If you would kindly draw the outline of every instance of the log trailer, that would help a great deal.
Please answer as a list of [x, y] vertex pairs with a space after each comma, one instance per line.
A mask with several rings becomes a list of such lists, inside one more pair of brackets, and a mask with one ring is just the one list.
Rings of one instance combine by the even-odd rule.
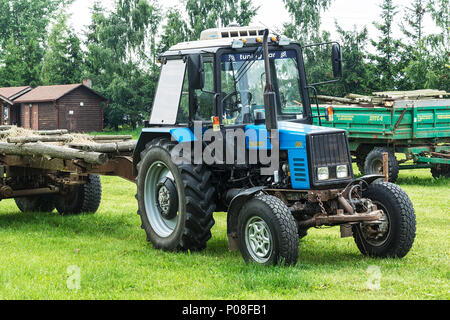
[[73, 142], [73, 136], [68, 134], [67, 130], [36, 131], [30, 136], [23, 137], [19, 136], [9, 137], [12, 133], [16, 135], [15, 128], [10, 126], [0, 126], [0, 138], [6, 142], [0, 142], [0, 170], [1, 174], [0, 199], [14, 199], [19, 209], [23, 212], [37, 211], [42, 212], [51, 212], [56, 208], [60, 214], [65, 215], [96, 212], [100, 204], [101, 198], [101, 184], [99, 175], [115, 175], [134, 182], [134, 178], [132, 170], [132, 155], [136, 142], [131, 140], [132, 136], [108, 136], [84, 137], [84, 143]]
[[[41, 198], [56, 195], [58, 205], [77, 203], [76, 210], [57, 210], [63, 213], [77, 213], [90, 196], [91, 185], [97, 185], [95, 174], [110, 174], [120, 176], [137, 184], [138, 213], [148, 240], [154, 248], [170, 251], [196, 251], [205, 249], [214, 223], [213, 212], [227, 212], [227, 235], [230, 250], [240, 250], [245, 261], [263, 265], [283, 264], [290, 265], [297, 263], [299, 239], [307, 235], [307, 229], [325, 226], [340, 226], [342, 237], [353, 237], [362, 254], [377, 257], [405, 257], [414, 243], [416, 221], [413, 206], [407, 194], [397, 185], [380, 181], [383, 175], [369, 175], [354, 179], [346, 130], [312, 125], [314, 119], [308, 91], [314, 86], [307, 83], [302, 46], [282, 36], [272, 35], [267, 29], [255, 27], [231, 27], [205, 30], [198, 41], [177, 44], [160, 56], [161, 72], [151, 116], [141, 134], [132, 154], [118, 152], [94, 154], [99, 161], [91, 159], [95, 151], [78, 150], [78, 158], [64, 159], [49, 151], [43, 151], [38, 154], [25, 146], [14, 154], [7, 154], [0, 143], [0, 157], [5, 169], [3, 179], [4, 197], [38, 199], [33, 209], [43, 209]], [[330, 42], [334, 75], [339, 79], [343, 71], [340, 44]], [[292, 112], [292, 107], [300, 104], [302, 109]]]

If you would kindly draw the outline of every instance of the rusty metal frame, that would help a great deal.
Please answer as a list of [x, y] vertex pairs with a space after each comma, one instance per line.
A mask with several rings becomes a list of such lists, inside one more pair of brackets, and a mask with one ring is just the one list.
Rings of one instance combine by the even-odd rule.
[[[81, 160], [73, 160], [51, 159], [40, 157], [14, 156], [9, 155], [0, 156], [0, 166], [21, 168], [25, 168], [41, 170], [43, 175], [47, 175], [54, 184], [61, 187], [64, 186], [82, 184], [87, 180], [83, 178], [89, 174], [96, 174], [110, 176], [117, 176], [134, 183], [136, 178], [133, 172], [132, 158], [127, 156], [116, 156], [109, 159], [107, 163], [99, 165], [88, 164]], [[4, 199], [28, 196], [60, 193], [64, 190], [52, 185], [45, 188], [40, 188], [17, 190], [13, 190], [9, 185], [4, 185], [0, 187], [0, 200]], [[61, 176], [61, 172], [66, 174]]]

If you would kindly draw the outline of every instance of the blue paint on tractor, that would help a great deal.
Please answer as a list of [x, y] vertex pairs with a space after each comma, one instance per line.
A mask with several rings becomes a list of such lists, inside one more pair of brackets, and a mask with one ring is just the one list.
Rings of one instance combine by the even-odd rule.
[[[334, 131], [342, 131], [340, 130], [329, 130], [331, 129], [312, 125], [281, 121], [278, 124], [280, 146], [280, 150], [284, 150], [288, 152], [288, 157], [292, 188], [307, 190], [311, 189], [309, 173], [307, 148], [306, 147], [306, 136], [309, 134]], [[267, 139], [268, 134], [265, 125], [250, 125], [246, 126], [246, 144], [248, 149], [272, 149], [271, 142]]]
[[177, 128], [169, 127], [165, 127], [163, 128], [144, 128], [142, 131], [141, 135], [146, 133], [161, 134], [170, 134], [171, 137], [176, 141], [180, 143], [183, 142], [190, 142], [195, 141], [197, 140], [194, 135], [192, 131], [188, 128], [183, 128], [179, 127]]

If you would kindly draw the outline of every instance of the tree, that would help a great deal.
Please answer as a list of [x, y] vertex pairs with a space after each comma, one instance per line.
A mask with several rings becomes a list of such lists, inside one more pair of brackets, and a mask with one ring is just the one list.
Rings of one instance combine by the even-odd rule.
[[372, 93], [374, 85], [373, 80], [373, 69], [370, 63], [368, 63], [368, 54], [366, 50], [369, 41], [367, 28], [365, 27], [359, 31], [355, 25], [353, 31], [346, 31], [336, 24], [336, 28], [340, 36], [340, 42], [342, 46], [343, 56], [343, 78], [341, 82], [341, 90], [340, 95], [344, 95], [350, 93], [365, 94], [369, 95]]
[[82, 79], [83, 53], [81, 49], [80, 40], [71, 30], [67, 25], [67, 16], [61, 15], [53, 27], [48, 40], [48, 48], [43, 59], [41, 74], [41, 80], [44, 85], [58, 84], [79, 83]]
[[36, 85], [40, 84], [40, 74], [41, 64], [44, 54], [44, 46], [47, 36], [47, 29], [51, 21], [71, 0], [0, 0], [0, 85]]
[[450, 0], [430, 0], [428, 7], [435, 22], [438, 27], [441, 28], [441, 34], [440, 39], [445, 48], [446, 52], [450, 52]]
[[[407, 90], [428, 88], [446, 90], [450, 89], [449, 79], [450, 77], [450, 56], [448, 32], [449, 32], [449, 0], [415, 0], [407, 10], [405, 22], [402, 26], [403, 31], [409, 42], [402, 45], [403, 49], [402, 55], [404, 70], [403, 68], [404, 76], [399, 84], [399, 88]], [[437, 25], [442, 31], [437, 34], [424, 34], [423, 29], [423, 19], [427, 13], [430, 13]]]
[[406, 12], [403, 19], [404, 22], [401, 23], [401, 28], [406, 37], [411, 41], [411, 45], [419, 45], [419, 43], [422, 39], [424, 35], [424, 18], [426, 13], [427, 1], [425, 0], [413, 0], [410, 7], [406, 7]]
[[299, 41], [303, 44], [307, 44], [320, 38], [321, 12], [329, 8], [333, 0], [283, 0], [288, 11], [293, 19], [292, 23], [285, 23], [284, 28], [285, 35]]
[[187, 22], [182, 18], [182, 12], [178, 9], [174, 8], [170, 8], [165, 15], [166, 21], [165, 25], [163, 27], [163, 32], [160, 41], [158, 45], [158, 52], [164, 52], [168, 50], [172, 46], [180, 42], [191, 40], [191, 32]]
[[154, 61], [156, 56], [155, 31], [161, 18], [159, 8], [152, 2], [145, 0], [118, 0], [113, 11], [107, 17], [99, 2], [94, 3], [92, 11], [92, 23], [88, 28], [86, 45], [88, 49], [85, 62], [86, 67], [85, 76], [91, 78], [95, 89], [104, 95], [110, 98], [110, 107], [106, 110], [105, 119], [106, 124], [118, 129], [120, 124], [129, 123], [134, 129], [140, 121], [148, 116], [154, 94], [155, 72]]
[[376, 86], [376, 90], [392, 90], [396, 89], [396, 83], [403, 67], [400, 63], [399, 50], [401, 42], [393, 37], [393, 27], [397, 13], [397, 7], [393, 4], [393, 0], [384, 0], [381, 6], [382, 12], [380, 16], [382, 23], [374, 22], [374, 24], [381, 34], [378, 41], [373, 40], [371, 41], [377, 52], [377, 54], [370, 55], [371, 59], [375, 64], [376, 71], [376, 75], [378, 79]]
[[190, 39], [199, 39], [201, 32], [206, 29], [217, 27], [219, 20], [224, 27], [233, 23], [244, 26], [249, 24], [251, 20], [256, 14], [258, 9], [253, 6], [251, 0], [187, 0], [186, 4], [186, 8], [188, 16], [191, 33]]

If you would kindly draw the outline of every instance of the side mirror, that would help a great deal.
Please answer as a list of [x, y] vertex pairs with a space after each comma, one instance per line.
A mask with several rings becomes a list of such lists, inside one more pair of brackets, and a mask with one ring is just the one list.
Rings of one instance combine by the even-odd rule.
[[342, 58], [342, 54], [340, 45], [336, 43], [335, 42], [332, 46], [332, 62], [333, 74], [335, 78], [341, 78], [343, 73]]
[[189, 85], [190, 89], [196, 90], [200, 90], [204, 88], [205, 79], [204, 64], [201, 54], [193, 54], [188, 56], [188, 63], [187, 67], [188, 71], [188, 77]]

